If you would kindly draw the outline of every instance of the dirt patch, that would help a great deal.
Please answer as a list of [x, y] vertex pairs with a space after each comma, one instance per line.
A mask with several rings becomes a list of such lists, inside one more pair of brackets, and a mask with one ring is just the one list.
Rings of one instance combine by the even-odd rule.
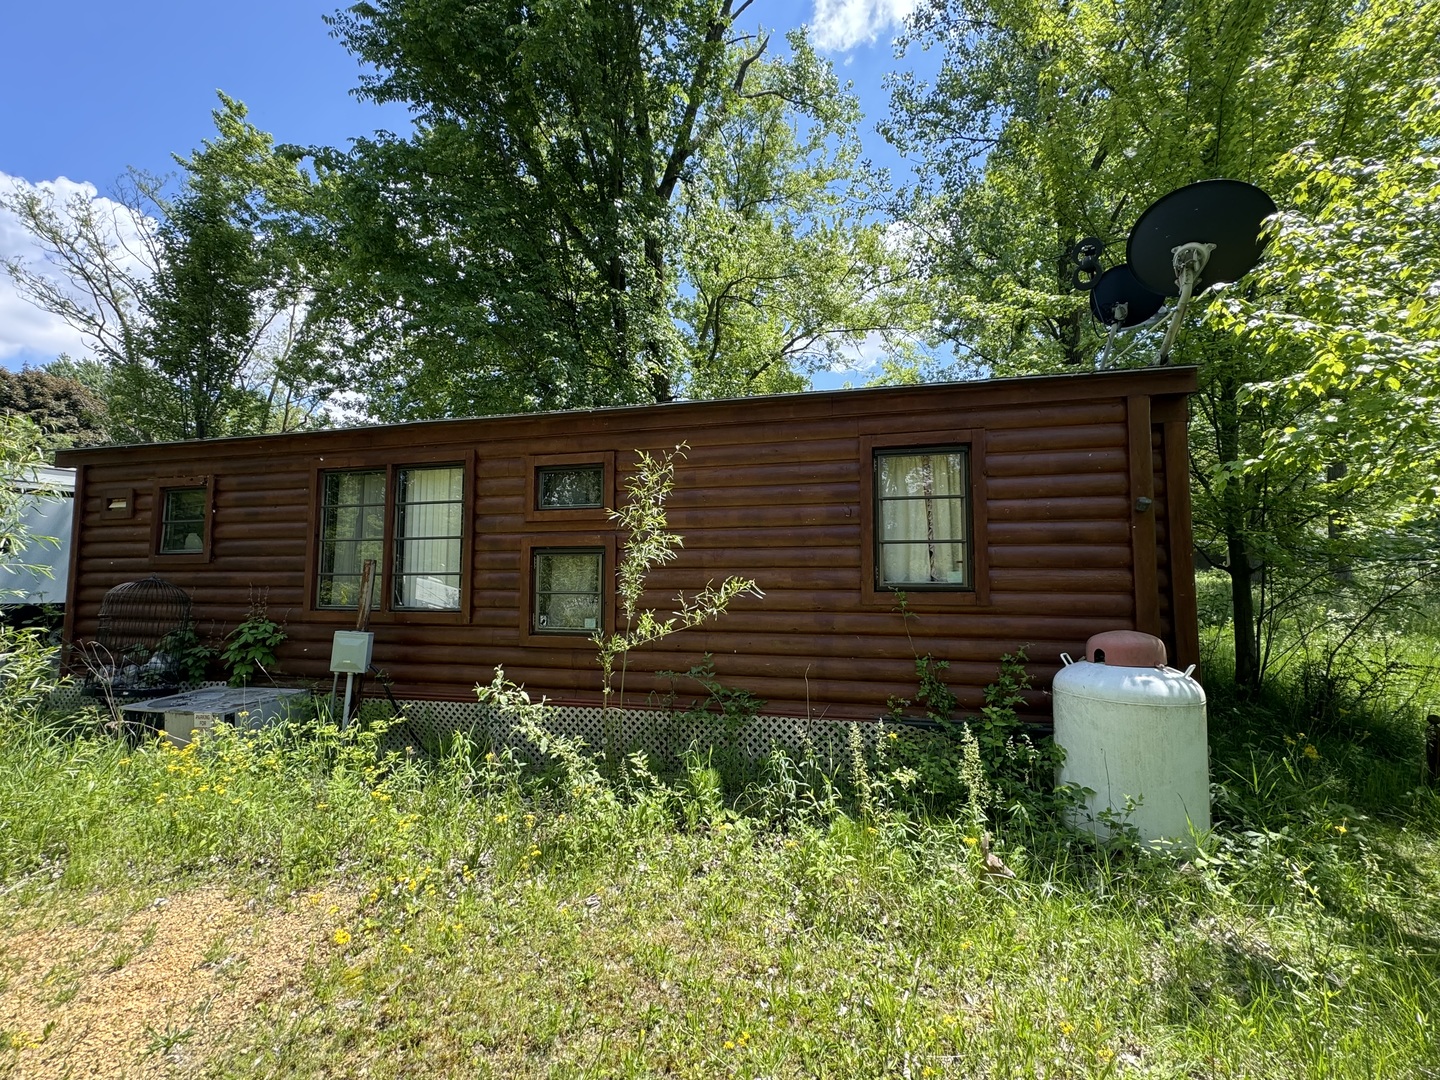
[[222, 887], [210, 886], [165, 899], [123, 918], [94, 917], [88, 925], [10, 930], [0, 949], [0, 1073], [42, 1080], [52, 1077], [123, 1077], [134, 1080], [192, 1074], [263, 1003], [273, 1001], [298, 987], [308, 963], [322, 961], [334, 947], [331, 932], [354, 902], [325, 892], [299, 897], [289, 908], [228, 894]]

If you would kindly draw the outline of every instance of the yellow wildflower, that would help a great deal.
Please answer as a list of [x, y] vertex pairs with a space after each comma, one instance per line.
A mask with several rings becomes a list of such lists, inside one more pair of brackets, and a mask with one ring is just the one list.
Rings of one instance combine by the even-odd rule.
[[336, 945], [343, 946], [348, 945], [352, 940], [352, 936], [345, 928], [341, 928], [334, 931], [333, 939]]

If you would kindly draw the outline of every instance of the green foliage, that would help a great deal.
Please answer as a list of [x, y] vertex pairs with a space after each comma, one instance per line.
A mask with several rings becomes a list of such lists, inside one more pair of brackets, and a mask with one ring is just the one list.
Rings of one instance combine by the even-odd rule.
[[47, 444], [53, 448], [99, 445], [109, 441], [106, 404], [93, 390], [75, 379], [63, 377], [51, 371], [28, 368], [18, 372], [0, 369], [0, 411], [24, 415], [38, 427]]
[[234, 686], [248, 685], [257, 671], [268, 674], [276, 662], [276, 649], [288, 637], [283, 628], [268, 617], [263, 600], [257, 603], [252, 601], [252, 609], [248, 618], [227, 635], [226, 643], [220, 652], [220, 659], [231, 669], [229, 683]]
[[906, 276], [871, 217], [873, 177], [863, 177], [855, 146], [856, 102], [799, 30], [788, 36], [788, 55], [777, 55], [771, 33], [739, 24], [749, 0], [649, 0], [631, 5], [554, 0], [528, 8], [447, 0], [376, 0], [330, 17], [333, 32], [368, 69], [358, 93], [379, 103], [404, 103], [415, 120], [414, 133], [356, 140], [351, 151], [319, 150], [334, 249], [344, 252], [344, 282], [327, 299], [358, 334], [347, 356], [377, 415], [390, 419], [574, 407], [799, 389], [808, 370], [872, 332], [898, 340], [925, 330], [925, 314], [903, 300]]
[[927, 726], [907, 725], [906, 700], [892, 701], [892, 760], [915, 773], [916, 785], [940, 811], [964, 807], [975, 823], [1058, 825], [1057, 812], [1067, 804], [1065, 792], [1055, 790], [1055, 773], [1063, 761], [1063, 750], [1049, 738], [1033, 739], [1030, 724], [1019, 717], [1015, 707], [1023, 703], [1023, 691], [1030, 686], [1024, 649], [1001, 657], [997, 679], [985, 688], [983, 705], [978, 716], [963, 716], [943, 676], [949, 663], [927, 655], [916, 657], [919, 703], [924, 706]]
[[45, 632], [34, 628], [18, 628], [0, 624], [0, 733], [13, 724], [23, 724], [39, 710], [47, 705], [50, 697], [59, 684], [57, 673], [58, 650], [47, 642]]
[[[86, 935], [85, 960], [47, 975], [22, 966], [6, 982], [7, 1003], [44, 999], [58, 1040], [76, 1021], [54, 984], [104, 987], [133, 949], [117, 929], [153, 925], [154, 902], [203, 886], [206, 911], [224, 915], [237, 953], [252, 926], [282, 955], [290, 944], [313, 966], [280, 1014], [257, 1010], [216, 1032], [206, 1000], [155, 1021], [151, 1042], [193, 1031], [187, 1059], [203, 1072], [340, 1075], [372, 1062], [396, 1074], [481, 1066], [506, 1075], [585, 1070], [802, 1075], [817, 1061], [834, 1074], [1110, 1076], [1120, 1067], [1155, 1075], [1242, 1075], [1265, 1078], [1422, 1075], [1437, 1060], [1430, 1017], [1440, 1010], [1440, 976], [1425, 945], [1440, 935], [1440, 799], [1414, 782], [1413, 744], [1378, 734], [1403, 711], [1377, 699], [1362, 721], [1378, 733], [1360, 741], [1353, 729], [1282, 728], [1306, 708], [1298, 692], [1242, 702], [1223, 692], [1212, 701], [1219, 834], [1184, 863], [1031, 831], [1027, 848], [993, 843], [1013, 877], [998, 873], [963, 806], [955, 818], [888, 800], [877, 758], [860, 755], [872, 787], [869, 807], [806, 759], [770, 754], [755, 784], [731, 793], [700, 754], [671, 782], [631, 757], [617, 771], [546, 731], [543, 711], [500, 683], [501, 701], [548, 754], [548, 770], [458, 736], [436, 761], [386, 751], [385, 723], [338, 728], [324, 713], [248, 733], [222, 728], [179, 750], [160, 738], [133, 745], [105, 736], [83, 715], [58, 723], [1, 692], [0, 785], [0, 936], [31, 942], [54, 929]], [[0, 1048], [23, 1072], [48, 1048], [38, 1032]], [[1015, 671], [994, 702], [1013, 698], [1022, 680]], [[393, 1013], [396, 986], [409, 987], [404, 1009]]]
[[109, 438], [119, 442], [156, 441], [290, 430], [314, 421], [332, 387], [321, 374], [323, 354], [337, 328], [311, 301], [324, 269], [326, 245], [312, 242], [311, 180], [248, 120], [245, 105], [223, 94], [213, 115], [218, 135], [188, 158], [176, 157], [183, 171], [178, 190], [169, 191], [159, 178], [132, 171], [111, 200], [80, 192], [62, 203], [50, 192], [18, 184], [0, 198], [44, 255], [38, 266], [14, 258], [3, 265], [22, 297], [80, 332], [93, 356], [78, 363], [61, 357], [50, 373], [81, 380], [104, 401]]
[[35, 499], [53, 494], [41, 480], [39, 470], [45, 463], [44, 436], [32, 420], [22, 415], [0, 411], [0, 596], [12, 595], [18, 591], [11, 587], [11, 579], [18, 573], [36, 573], [46, 576], [50, 574], [48, 567], [24, 562], [24, 553], [33, 542], [56, 544], [54, 538], [32, 536], [25, 519], [27, 511]]
[[658, 671], [657, 676], [674, 680], [687, 679], [699, 684], [705, 692], [705, 697], [694, 701], [690, 707], [682, 711], [681, 716], [701, 720], [717, 720], [723, 734], [732, 738], [763, 711], [766, 701], [749, 691], [724, 684], [715, 673], [712, 654], [706, 652], [702, 661], [684, 672]]
[[[1416, 557], [1433, 525], [1437, 417], [1436, 352], [1427, 284], [1436, 279], [1430, 230], [1419, 226], [1433, 211], [1437, 41], [1428, 29], [1440, 16], [1435, 0], [1345, 6], [1304, 0], [1219, 5], [1200, 0], [1115, 6], [1100, 2], [934, 0], [918, 12], [908, 45], [944, 50], [934, 83], [897, 76], [890, 137], [925, 160], [924, 180], [903, 208], [922, 238], [948, 333], [975, 365], [994, 373], [1029, 372], [1092, 361], [1099, 347], [1066, 252], [1082, 236], [1097, 236], [1115, 251], [1136, 216], [1158, 195], [1189, 182], [1222, 175], [1255, 182], [1271, 192], [1283, 210], [1259, 273], [1206, 295], [1175, 356], [1200, 367], [1200, 391], [1191, 408], [1196, 541], [1211, 562], [1230, 574], [1237, 682], [1254, 689], [1267, 671], [1274, 635], [1314, 597], [1338, 587], [1365, 607], [1384, 593], [1362, 593], [1349, 571], [1369, 564], [1380, 581]], [[1155, 332], [1139, 331], [1129, 363], [1148, 362], [1155, 352]]]
[[[165, 654], [172, 658], [174, 666], [188, 685], [202, 682], [210, 664], [216, 657], [216, 651], [203, 643], [196, 632], [193, 622], [168, 633], [161, 642], [157, 652]], [[240, 663], [251, 663], [251, 667], [247, 669], [247, 676], [253, 669], [253, 663], [265, 664], [264, 656], [256, 658], [254, 645], [236, 652], [250, 652], [250, 659], [241, 658]], [[235, 630], [236, 642], [248, 623]], [[227, 649], [226, 662], [234, 665], [237, 661], [231, 658]], [[282, 632], [270, 648], [284, 639]], [[268, 662], [274, 662], [272, 650]], [[246, 680], [242, 677], [236, 685], [241, 684]]]
[[648, 452], [638, 452], [635, 470], [625, 483], [626, 498], [621, 508], [609, 512], [623, 536], [616, 580], [618, 616], [623, 625], [612, 633], [597, 632], [594, 638], [601, 672], [602, 706], [612, 743], [618, 730], [618, 710], [623, 708], [625, 679], [630, 652], [723, 615], [734, 598], [747, 594], [761, 599], [764, 595], [752, 580], [731, 576], [716, 586], [712, 581], [688, 598], [683, 592], [675, 598], [676, 607], [669, 618], [659, 619], [654, 610], [640, 608], [649, 571], [673, 560], [683, 545], [682, 537], [669, 531], [665, 503], [673, 488], [676, 459], [683, 459], [686, 446], [682, 444], [653, 458]]

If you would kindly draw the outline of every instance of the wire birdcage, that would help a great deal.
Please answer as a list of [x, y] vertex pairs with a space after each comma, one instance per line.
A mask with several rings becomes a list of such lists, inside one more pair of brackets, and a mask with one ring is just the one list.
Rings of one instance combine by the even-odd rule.
[[145, 579], [121, 584], [108, 591], [102, 601], [98, 621], [96, 644], [106, 659], [104, 676], [116, 691], [149, 690], [178, 686], [181, 681], [179, 658], [166, 646], [191, 625], [191, 602], [189, 596], [178, 586], [153, 575]]

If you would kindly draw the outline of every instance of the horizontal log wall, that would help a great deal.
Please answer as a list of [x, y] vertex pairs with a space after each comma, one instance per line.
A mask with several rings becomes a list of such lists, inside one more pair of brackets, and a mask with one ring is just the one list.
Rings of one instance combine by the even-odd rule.
[[[1092, 633], [1137, 625], [1137, 605], [1151, 612], [1178, 663], [1194, 638], [1194, 599], [1176, 579], [1189, 572], [1188, 499], [1181, 517], [1171, 490], [1186, 449], [1166, 438], [1195, 378], [1188, 368], [818, 394], [591, 412], [444, 422], [262, 438], [67, 452], [62, 463], [80, 468], [67, 638], [93, 639], [101, 600], [111, 587], [155, 572], [190, 592], [201, 636], [220, 640], [261, 600], [290, 635], [279, 655], [283, 676], [326, 680], [332, 632], [353, 624], [354, 615], [313, 610], [316, 479], [323, 468], [450, 460], [466, 464], [470, 496], [468, 613], [438, 617], [376, 614], [374, 656], [402, 697], [465, 698], [499, 666], [533, 691], [578, 704], [599, 700], [595, 650], [581, 637], [525, 643], [522, 541], [538, 538], [562, 547], [570, 536], [614, 530], [607, 522], [526, 520], [526, 463], [536, 455], [615, 452], [618, 484], [632, 474], [636, 449], [656, 451], [688, 443], [669, 505], [670, 526], [685, 539], [679, 557], [651, 574], [645, 604], [668, 613], [676, 596], [732, 574], [755, 579], [766, 597], [739, 599], [724, 618], [632, 656], [625, 697], [636, 704], [659, 695], [696, 696], [696, 683], [654, 673], [687, 670], [710, 654], [721, 682], [759, 695], [775, 713], [844, 719], [879, 716], [891, 697], [914, 697], [914, 658], [925, 653], [949, 661], [948, 679], [964, 707], [977, 708], [1002, 654], [1025, 648], [1031, 660], [1034, 711], [1049, 712], [1044, 691], [1063, 651], [1077, 654]], [[863, 597], [862, 500], [861, 441], [964, 430], [981, 433], [976, 456], [988, 594], [915, 593], [904, 616], [893, 594]], [[212, 476], [213, 520], [209, 561], [183, 562], [152, 553], [156, 493], [167, 477]], [[130, 517], [107, 514], [109, 496], [134, 491]], [[1136, 490], [1153, 492], [1153, 515], [1137, 527]], [[1137, 579], [1137, 543], [1147, 570]]]

